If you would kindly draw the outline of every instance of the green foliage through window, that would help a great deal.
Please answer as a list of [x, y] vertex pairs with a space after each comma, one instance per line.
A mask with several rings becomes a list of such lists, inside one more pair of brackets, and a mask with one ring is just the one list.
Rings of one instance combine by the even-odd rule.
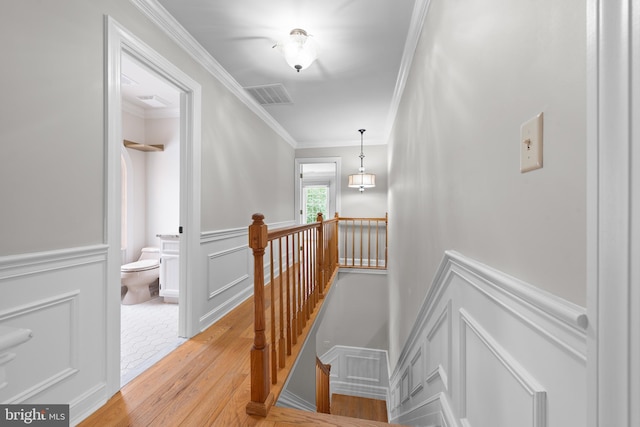
[[328, 186], [310, 186], [304, 188], [305, 198], [305, 207], [306, 219], [305, 223], [315, 222], [317, 219], [317, 213], [322, 212], [324, 219], [328, 218]]

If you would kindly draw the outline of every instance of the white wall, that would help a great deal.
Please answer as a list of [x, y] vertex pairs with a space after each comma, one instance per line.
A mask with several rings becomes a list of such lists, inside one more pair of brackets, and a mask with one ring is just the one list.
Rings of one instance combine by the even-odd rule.
[[457, 253], [448, 251], [442, 262], [390, 380], [389, 420], [393, 423], [424, 426], [505, 427], [523, 426], [547, 427], [584, 426], [587, 422], [587, 328], [585, 309]]
[[147, 192], [146, 196], [147, 206], [146, 241], [148, 245], [158, 247], [161, 243], [156, 234], [177, 234], [180, 223], [179, 209], [180, 203], [180, 135], [179, 118], [147, 118], [145, 122], [147, 144], [164, 144], [164, 152], [148, 152], [146, 156], [147, 168]]
[[[364, 164], [367, 172], [376, 174], [376, 188], [367, 189], [362, 194], [356, 189], [348, 188], [348, 175], [358, 172], [360, 164], [359, 153], [360, 155], [360, 146], [344, 147], [318, 148], [296, 149], [295, 154], [296, 158], [335, 157], [341, 157], [341, 204], [339, 214], [344, 217], [384, 217], [387, 212], [387, 147], [383, 145], [372, 145], [368, 147], [365, 142], [364, 151], [365, 155]], [[292, 175], [296, 172], [292, 170]]]
[[160, 242], [156, 234], [177, 234], [179, 225], [180, 179], [180, 131], [178, 118], [146, 118], [125, 112], [123, 116], [123, 139], [144, 144], [164, 144], [164, 150], [160, 152], [151, 151], [147, 152], [125, 147], [131, 161], [128, 178], [131, 182], [131, 193], [128, 199], [129, 207], [132, 211], [130, 217], [133, 223], [129, 225], [129, 241], [127, 247], [127, 263], [135, 260], [139, 257], [141, 248], [148, 246], [160, 247]]
[[[389, 230], [390, 328], [390, 361], [394, 366], [445, 250], [453, 249], [579, 305], [586, 303], [586, 246], [585, 73], [585, 3], [575, 0], [566, 1], [516, 2], [501, 0], [458, 2], [431, 0], [427, 15], [395, 122], [389, 147]], [[525, 174], [519, 172], [519, 125], [540, 112], [544, 112], [544, 168]]]
[[262, 211], [270, 224], [293, 220], [293, 167], [294, 151], [285, 138], [277, 134], [202, 65], [138, 10], [129, 0], [66, 0], [53, 3], [25, 0], [4, 8], [0, 18], [0, 37], [14, 41], [2, 48], [3, 61], [13, 65], [3, 70], [3, 77], [12, 83], [3, 86], [3, 102], [0, 106], [0, 189], [2, 217], [0, 224], [0, 294], [0, 325], [32, 329], [34, 338], [15, 350], [16, 357], [5, 367], [10, 374], [8, 385], [0, 391], [1, 402], [70, 403], [72, 423], [76, 423], [109, 399], [113, 372], [106, 372], [117, 365], [118, 349], [108, 345], [107, 332], [120, 321], [108, 310], [104, 299], [115, 292], [106, 281], [109, 251], [107, 239], [106, 219], [105, 130], [105, 15], [108, 15], [202, 87], [201, 152], [193, 155], [201, 164], [201, 223], [195, 235], [202, 235], [200, 251], [188, 254], [198, 260], [192, 277], [198, 277], [189, 291], [193, 299], [191, 318], [198, 328], [204, 327], [251, 293], [251, 273], [245, 233], [252, 213]]
[[325, 315], [316, 335], [316, 347], [319, 355], [324, 354], [336, 345], [388, 350], [388, 318], [387, 279], [386, 274], [380, 274], [357, 270], [349, 271], [344, 270], [339, 273], [338, 279], [332, 289], [335, 294], [331, 304], [327, 306]]

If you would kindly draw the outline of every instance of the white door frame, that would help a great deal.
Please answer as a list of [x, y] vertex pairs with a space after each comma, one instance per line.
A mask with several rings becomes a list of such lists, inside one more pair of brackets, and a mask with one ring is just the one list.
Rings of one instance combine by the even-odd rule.
[[635, 0], [587, 0], [587, 7], [587, 234], [587, 312], [589, 320], [588, 339], [588, 427], [628, 427], [640, 425], [640, 301], [640, 166], [640, 4]]
[[303, 164], [320, 163], [335, 163], [336, 165], [334, 194], [329, 197], [335, 197], [335, 212], [340, 212], [341, 184], [341, 157], [319, 157], [317, 158], [296, 158], [295, 161], [294, 179], [295, 185], [295, 190], [294, 217], [299, 225], [302, 221], [300, 211], [302, 208], [302, 180], [300, 176], [301, 172], [301, 168]]
[[180, 306], [179, 335], [189, 337], [199, 332], [193, 288], [198, 279], [198, 256], [200, 236], [200, 181], [201, 86], [187, 75], [123, 27], [109, 16], [105, 16], [106, 40], [105, 83], [105, 133], [106, 148], [105, 165], [105, 217], [104, 240], [108, 244], [105, 299], [106, 369], [107, 392], [110, 397], [120, 389], [120, 268], [121, 190], [120, 157], [122, 141], [122, 118], [120, 85], [121, 55], [125, 52], [176, 86], [182, 92], [180, 112], [180, 221], [184, 231], [180, 237], [180, 281], [179, 302]]

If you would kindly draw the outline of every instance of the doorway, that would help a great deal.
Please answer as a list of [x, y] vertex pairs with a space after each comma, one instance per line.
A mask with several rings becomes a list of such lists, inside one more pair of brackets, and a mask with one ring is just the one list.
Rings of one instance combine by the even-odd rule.
[[317, 213], [322, 212], [325, 219], [332, 218], [340, 208], [340, 187], [341, 159], [336, 157], [329, 158], [303, 158], [295, 160], [296, 180], [296, 191], [295, 204], [297, 223], [304, 224], [316, 221]]
[[142, 284], [146, 292], [148, 287], [147, 299], [131, 305], [127, 280], [123, 278], [121, 316], [121, 384], [124, 385], [185, 341], [178, 333], [179, 305], [179, 256], [187, 256], [180, 249], [178, 233], [180, 222], [180, 103], [181, 91], [165, 79], [124, 52], [121, 59], [122, 138], [121, 187], [121, 244], [123, 269], [132, 270], [141, 257], [158, 262], [150, 273], [124, 273], [128, 275], [149, 274], [151, 282]]
[[[123, 255], [121, 248], [122, 230], [124, 218], [122, 214], [122, 174], [123, 116], [122, 90], [123, 86], [123, 64], [130, 59], [150, 72], [177, 92], [176, 107], [179, 112], [177, 135], [179, 159], [177, 187], [179, 196], [177, 228], [169, 231], [179, 243], [178, 302], [178, 335], [187, 338], [197, 334], [197, 314], [193, 311], [194, 304], [191, 290], [196, 282], [200, 226], [200, 130], [201, 88], [199, 84], [112, 19], [107, 16], [107, 52], [105, 73], [107, 124], [106, 132], [107, 152], [105, 169], [107, 193], [106, 206], [105, 239], [108, 246], [107, 255], [107, 278], [105, 323], [106, 327], [107, 371], [107, 393], [112, 396], [121, 388], [121, 292], [120, 271]], [[166, 233], [166, 229], [156, 233]]]

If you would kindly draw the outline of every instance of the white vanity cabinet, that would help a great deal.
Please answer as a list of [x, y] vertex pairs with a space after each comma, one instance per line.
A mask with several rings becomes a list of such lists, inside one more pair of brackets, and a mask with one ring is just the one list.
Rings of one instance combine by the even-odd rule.
[[170, 235], [160, 234], [156, 236], [161, 239], [160, 250], [160, 273], [159, 278], [160, 286], [159, 295], [163, 297], [165, 302], [172, 303], [177, 303], [179, 295], [179, 235]]

